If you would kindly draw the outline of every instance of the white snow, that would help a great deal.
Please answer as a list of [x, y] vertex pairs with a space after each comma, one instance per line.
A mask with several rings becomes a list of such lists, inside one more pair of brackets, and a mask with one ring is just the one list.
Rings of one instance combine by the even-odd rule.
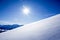
[[0, 33], [0, 40], [60, 40], [60, 14], [58, 14], [56, 15], [45, 19], [32, 23], [28, 24], [18, 28], [14, 29], [13, 30], [2, 33]]

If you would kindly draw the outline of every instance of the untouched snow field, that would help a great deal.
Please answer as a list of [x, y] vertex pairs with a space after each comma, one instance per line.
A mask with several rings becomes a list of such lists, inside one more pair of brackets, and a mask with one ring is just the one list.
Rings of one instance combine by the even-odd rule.
[[44, 19], [39, 21], [28, 24], [23, 26], [9, 31], [2, 33], [0, 33], [0, 40], [60, 40], [60, 14], [57, 14], [57, 15]]

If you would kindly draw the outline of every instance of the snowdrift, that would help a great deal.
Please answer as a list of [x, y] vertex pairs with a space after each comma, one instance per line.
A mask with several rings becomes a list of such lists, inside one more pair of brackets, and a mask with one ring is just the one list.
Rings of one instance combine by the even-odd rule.
[[23, 26], [19, 28], [13, 29], [13, 30], [2, 33], [0, 33], [0, 40], [60, 40], [60, 14], [57, 14], [57, 15], [44, 19], [39, 21], [28, 24]]

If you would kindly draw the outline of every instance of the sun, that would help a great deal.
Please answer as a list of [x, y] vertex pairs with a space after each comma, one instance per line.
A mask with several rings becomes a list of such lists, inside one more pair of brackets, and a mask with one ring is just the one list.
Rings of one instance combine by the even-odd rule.
[[30, 13], [30, 11], [28, 7], [23, 7], [23, 10], [22, 10], [25, 15], [26, 13], [26, 15]]

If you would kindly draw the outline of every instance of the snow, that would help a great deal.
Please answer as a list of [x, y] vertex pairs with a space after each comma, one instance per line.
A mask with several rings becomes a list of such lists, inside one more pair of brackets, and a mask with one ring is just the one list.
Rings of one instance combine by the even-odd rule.
[[0, 33], [0, 40], [60, 40], [60, 14], [57, 14], [57, 15], [44, 19], [39, 21], [28, 24], [23, 26], [19, 28], [14, 29], [3, 33]]

